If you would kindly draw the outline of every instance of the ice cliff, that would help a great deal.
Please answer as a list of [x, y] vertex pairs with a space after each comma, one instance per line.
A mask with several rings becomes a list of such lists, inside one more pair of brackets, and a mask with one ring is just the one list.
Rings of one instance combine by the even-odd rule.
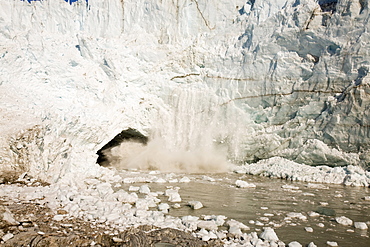
[[96, 152], [124, 128], [132, 127], [149, 136], [162, 137], [164, 149], [207, 150], [217, 146], [234, 162], [251, 162], [276, 156], [311, 165], [368, 165], [370, 161], [369, 96], [369, 63], [370, 59], [369, 12], [367, 0], [263, 0], [194, 0], [160, 1], [132, 0], [78, 1], [70, 4], [62, 0], [27, 1], [3, 0], [0, 4], [0, 134], [0, 163], [2, 171], [26, 172], [47, 181], [55, 181], [66, 173], [93, 174], [100, 170], [96, 162]]

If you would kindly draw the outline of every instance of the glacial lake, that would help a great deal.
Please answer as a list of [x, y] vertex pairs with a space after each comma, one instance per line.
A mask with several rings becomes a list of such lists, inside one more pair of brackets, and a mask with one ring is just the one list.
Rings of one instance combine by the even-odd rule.
[[[365, 230], [355, 229], [353, 225], [349, 226], [340, 225], [335, 221], [335, 217], [344, 216], [356, 222], [370, 222], [370, 201], [362, 198], [370, 195], [370, 188], [338, 185], [297, 182], [293, 182], [279, 179], [231, 173], [224, 174], [156, 174], [157, 178], [163, 176], [172, 178], [173, 183], [123, 183], [123, 189], [127, 190], [131, 186], [138, 186], [147, 184], [152, 192], [164, 191], [169, 187], [179, 187], [179, 193], [182, 199], [181, 207], [177, 209], [170, 209], [169, 215], [181, 217], [188, 215], [198, 216], [207, 215], [223, 215], [230, 219], [234, 219], [241, 222], [250, 227], [250, 232], [255, 231], [259, 234], [267, 226], [272, 227], [280, 239], [287, 244], [293, 241], [298, 241], [304, 246], [313, 241], [318, 246], [327, 246], [326, 241], [335, 241], [340, 246], [370, 247], [369, 229]], [[236, 180], [241, 180], [255, 184], [256, 188], [238, 188], [234, 185]], [[204, 207], [195, 211], [187, 205], [187, 201], [201, 201]], [[308, 220], [304, 220], [296, 218], [287, 219], [287, 214], [291, 212], [302, 213]], [[177, 183], [176, 179], [181, 179], [184, 175], [192, 180], [187, 183]], [[140, 178], [154, 176], [147, 173], [136, 173]], [[174, 203], [168, 202], [166, 196], [157, 196], [164, 202], [173, 205]], [[307, 214], [313, 211], [321, 214], [315, 217], [311, 217]], [[311, 227], [313, 232], [306, 231], [305, 227]], [[128, 176], [127, 172], [122, 177]], [[132, 173], [130, 177], [136, 177]]]

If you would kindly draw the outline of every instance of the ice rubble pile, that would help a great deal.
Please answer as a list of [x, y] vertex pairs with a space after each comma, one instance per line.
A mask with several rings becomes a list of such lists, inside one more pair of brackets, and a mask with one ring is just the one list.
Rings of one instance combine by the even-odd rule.
[[269, 159], [263, 160], [256, 163], [240, 166], [236, 166], [233, 170], [237, 173], [243, 173], [283, 179], [294, 181], [299, 181], [320, 183], [343, 184], [349, 186], [360, 186], [369, 187], [370, 183], [370, 172], [366, 171], [360, 167], [351, 165], [344, 167], [338, 167], [318, 166], [314, 167], [302, 164], [301, 164], [278, 157], [274, 157]]
[[123, 129], [133, 127], [147, 134], [155, 133], [163, 138], [168, 148], [192, 150], [206, 149], [213, 145], [220, 146], [232, 161], [253, 161], [278, 156], [301, 163], [337, 165], [358, 164], [366, 165], [369, 160], [369, 138], [368, 123], [369, 87], [368, 64], [369, 59], [368, 6], [366, 1], [337, 0], [329, 6], [322, 1], [309, 0], [201, 1], [182, 0], [178, 1], [124, 1], [114, 0], [86, 2], [82, 1], [69, 4], [64, 1], [28, 1], [5, 0], [0, 2], [0, 41], [1, 139], [1, 169], [27, 171], [32, 175], [48, 181], [56, 181], [70, 172], [96, 176], [100, 169], [95, 163], [97, 150]]
[[[115, 176], [107, 170], [103, 177], [107, 179], [86, 179], [85, 181], [73, 180], [66, 181], [48, 186], [36, 186], [38, 183], [28, 178], [18, 180], [28, 183], [33, 183], [34, 186], [29, 187], [18, 184], [8, 185], [0, 185], [0, 197], [18, 203], [35, 203], [48, 206], [54, 211], [53, 220], [58, 221], [78, 217], [87, 221], [100, 230], [110, 234], [114, 238], [118, 231], [123, 231], [129, 227], [150, 224], [164, 228], [168, 227], [192, 232], [196, 236], [204, 241], [219, 239], [226, 246], [287, 246], [278, 237], [273, 229], [265, 226], [261, 233], [253, 232], [245, 233], [251, 229], [242, 223], [222, 215], [204, 215], [200, 217], [188, 215], [180, 218], [168, 216], [168, 209], [177, 206], [171, 199], [171, 193], [167, 194], [168, 204], [157, 197], [167, 193], [151, 191], [147, 184], [141, 185], [135, 193], [115, 188], [112, 184], [121, 182], [122, 178]], [[11, 213], [6, 207], [2, 206], [0, 210], [0, 217], [4, 224], [17, 225]], [[5, 242], [14, 236], [9, 233], [0, 237]], [[304, 216], [300, 213], [289, 213], [290, 218]], [[339, 224], [343, 221], [337, 220]], [[189, 205], [195, 202], [191, 201]], [[66, 185], [69, 181], [70, 185]]]
[[[233, 220], [228, 220], [224, 215], [204, 215], [202, 219], [198, 217], [188, 215], [181, 218], [173, 217], [168, 215], [168, 209], [175, 206], [174, 202], [178, 202], [171, 199], [173, 192], [169, 193], [165, 193], [171, 206], [167, 203], [161, 201], [158, 197], [159, 194], [164, 192], [152, 192], [148, 185], [143, 185], [135, 192], [128, 192], [122, 189], [114, 189], [112, 183], [122, 182], [120, 176], [113, 176], [109, 171], [104, 176], [109, 180], [88, 179], [84, 181], [70, 180], [70, 185], [67, 187], [67, 181], [63, 184], [59, 183], [48, 186], [42, 186], [28, 187], [16, 185], [1, 185], [0, 196], [15, 202], [36, 203], [50, 207], [56, 213], [52, 219], [58, 221], [72, 217], [78, 217], [90, 222], [97, 227], [108, 232], [120, 230], [124, 231], [128, 227], [150, 224], [163, 228], [167, 227], [179, 229], [186, 231], [191, 231], [205, 241], [212, 239], [221, 239], [225, 244], [225, 246], [232, 246], [239, 242], [241, 236], [245, 244], [249, 242], [255, 244], [264, 242], [274, 244], [282, 244], [278, 246], [285, 246], [277, 237], [274, 231], [269, 228], [266, 233], [258, 237], [256, 232], [247, 234], [241, 231], [250, 230], [247, 226], [240, 222]], [[0, 218], [8, 219], [12, 219], [10, 213], [5, 212]], [[231, 238], [227, 239], [228, 232], [237, 238]], [[228, 227], [229, 231], [221, 230], [222, 226]], [[272, 233], [275, 237], [274, 239], [270, 238]], [[61, 210], [64, 214], [57, 214]]]

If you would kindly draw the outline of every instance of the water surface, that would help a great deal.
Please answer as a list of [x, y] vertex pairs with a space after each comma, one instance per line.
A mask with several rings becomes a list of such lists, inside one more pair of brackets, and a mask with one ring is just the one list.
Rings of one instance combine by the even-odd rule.
[[[311, 184], [300, 182], [294, 182], [263, 177], [228, 173], [226, 174], [200, 174], [186, 175], [192, 181], [188, 183], [149, 183], [152, 192], [163, 191], [169, 186], [180, 187], [179, 192], [182, 198], [181, 209], [170, 209], [170, 215], [179, 216], [192, 215], [196, 216], [209, 215], [224, 215], [231, 219], [237, 220], [250, 227], [250, 231], [262, 232], [264, 226], [270, 226], [275, 230], [279, 238], [287, 244], [292, 241], [298, 241], [304, 246], [310, 242], [314, 242], [318, 246], [326, 246], [326, 241], [335, 241], [340, 246], [370, 247], [369, 230], [357, 230], [352, 226], [344, 226], [335, 222], [335, 216], [345, 216], [356, 222], [370, 222], [370, 202], [361, 198], [370, 195], [370, 189], [362, 187], [350, 187], [339, 185], [317, 184]], [[234, 182], [239, 179], [255, 184], [257, 188], [237, 188]], [[202, 202], [204, 207], [198, 210], [193, 210], [185, 204], [192, 199]], [[285, 218], [289, 212], [302, 213], [308, 220], [294, 218], [290, 220]], [[316, 217], [307, 216], [312, 211], [321, 213]], [[180, 178], [185, 175], [172, 174], [173, 178]], [[314, 232], [307, 232], [304, 227], [311, 227]], [[167, 202], [166, 197], [162, 196], [162, 202]], [[125, 183], [125, 190], [130, 186]], [[294, 189], [284, 188], [288, 185]]]

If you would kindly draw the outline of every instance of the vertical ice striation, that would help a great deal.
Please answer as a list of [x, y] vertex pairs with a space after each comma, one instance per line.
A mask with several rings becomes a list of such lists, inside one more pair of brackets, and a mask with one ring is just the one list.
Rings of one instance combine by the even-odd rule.
[[308, 164], [344, 165], [349, 164], [366, 164], [370, 161], [369, 146], [369, 60], [368, 1], [262, 0], [248, 1], [232, 0], [123, 1], [119, 0], [67, 2], [63, 0], [25, 1], [5, 0], [0, 2], [0, 78], [1, 112], [4, 117], [1, 121], [1, 168], [28, 171], [46, 180], [56, 180], [69, 171], [97, 172], [95, 152], [122, 130], [131, 127], [162, 139], [169, 150], [181, 149], [186, 151], [219, 148], [234, 162], [249, 162], [277, 156]]

